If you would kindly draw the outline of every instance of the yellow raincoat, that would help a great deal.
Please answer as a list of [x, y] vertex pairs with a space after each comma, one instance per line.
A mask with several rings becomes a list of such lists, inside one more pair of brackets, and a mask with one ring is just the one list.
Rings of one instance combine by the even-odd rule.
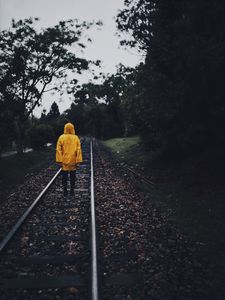
[[82, 153], [80, 141], [77, 135], [75, 135], [75, 130], [73, 124], [69, 123], [66, 123], [64, 127], [64, 134], [62, 134], [59, 138], [57, 142], [56, 155], [56, 162], [58, 163], [62, 163], [62, 169], [65, 171], [71, 171], [76, 169], [76, 164], [78, 164], [82, 162]]

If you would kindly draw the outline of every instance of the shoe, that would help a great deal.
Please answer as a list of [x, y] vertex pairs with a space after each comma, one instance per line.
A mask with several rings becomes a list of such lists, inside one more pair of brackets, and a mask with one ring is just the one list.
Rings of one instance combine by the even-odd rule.
[[65, 187], [63, 190], [63, 196], [65, 196], [65, 198], [68, 194], [67, 189]]
[[73, 196], [74, 196], [74, 189], [71, 189], [70, 191], [70, 195]]

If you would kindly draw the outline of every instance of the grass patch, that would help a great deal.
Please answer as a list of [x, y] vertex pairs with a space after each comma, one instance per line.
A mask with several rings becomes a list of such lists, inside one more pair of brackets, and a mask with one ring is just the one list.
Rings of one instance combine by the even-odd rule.
[[1, 192], [6, 192], [16, 185], [23, 183], [24, 180], [27, 173], [32, 172], [37, 172], [51, 162], [54, 158], [54, 150], [50, 148], [44, 149], [39, 151], [35, 151], [18, 155], [18, 154], [7, 157], [2, 158], [0, 161], [0, 184]]
[[141, 167], [145, 167], [148, 162], [149, 156], [147, 152], [145, 151], [142, 143], [140, 138], [137, 136], [133, 136], [135, 137], [119, 138], [114, 138], [103, 142], [104, 145], [111, 149], [112, 152], [117, 155], [118, 158], [125, 161], [129, 164], [133, 165], [138, 165]]
[[137, 167], [138, 173], [140, 165], [145, 176], [150, 177], [152, 181], [156, 183], [156, 187], [137, 181], [137, 187], [148, 195], [149, 201], [153, 202], [160, 210], [165, 212], [173, 222], [175, 222], [182, 232], [189, 236], [190, 241], [198, 242], [201, 248], [202, 254], [210, 263], [209, 268], [213, 282], [215, 299], [225, 299], [225, 290], [224, 286], [225, 274], [225, 203], [224, 199], [225, 195], [224, 181], [225, 175], [225, 149], [212, 148], [188, 158], [171, 161], [161, 160], [152, 160], [152, 153], [146, 152], [138, 137], [107, 140], [104, 144], [117, 154], [120, 160]]

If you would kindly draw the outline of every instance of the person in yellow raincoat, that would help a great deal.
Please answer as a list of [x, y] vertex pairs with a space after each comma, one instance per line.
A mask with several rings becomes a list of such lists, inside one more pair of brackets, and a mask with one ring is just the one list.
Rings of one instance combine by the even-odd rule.
[[74, 125], [71, 123], [67, 123], [64, 127], [64, 133], [58, 138], [56, 150], [56, 163], [59, 163], [62, 167], [62, 178], [63, 192], [64, 196], [68, 195], [67, 187], [68, 175], [70, 172], [70, 195], [74, 195], [75, 179], [76, 174], [76, 170], [79, 166], [82, 161], [82, 152], [80, 140], [78, 136], [75, 133]]

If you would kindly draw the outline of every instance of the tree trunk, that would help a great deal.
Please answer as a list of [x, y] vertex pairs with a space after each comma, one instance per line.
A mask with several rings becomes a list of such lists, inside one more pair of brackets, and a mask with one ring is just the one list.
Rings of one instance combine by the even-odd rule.
[[2, 157], [2, 152], [3, 148], [1, 144], [0, 147], [0, 161]]
[[18, 154], [22, 154], [23, 152], [23, 137], [24, 135], [22, 126], [21, 121], [19, 118], [16, 118], [15, 123], [15, 129], [17, 137], [16, 137], [17, 153]]
[[17, 154], [22, 154], [23, 152], [23, 141], [17, 137], [16, 146], [17, 144]]

